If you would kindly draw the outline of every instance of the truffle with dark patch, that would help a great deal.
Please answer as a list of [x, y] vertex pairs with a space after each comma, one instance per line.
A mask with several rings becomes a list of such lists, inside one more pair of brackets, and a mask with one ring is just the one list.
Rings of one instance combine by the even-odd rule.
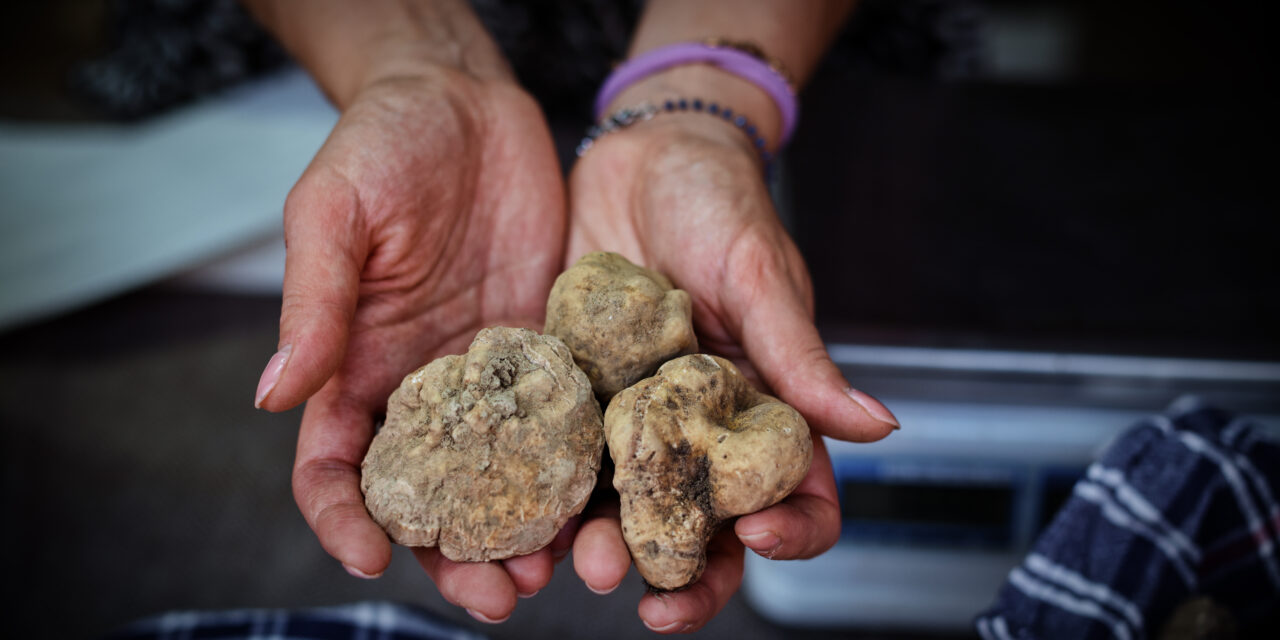
[[754, 389], [731, 362], [706, 354], [682, 356], [663, 365], [653, 376], [617, 394], [605, 413], [605, 435], [615, 467], [613, 484], [620, 494], [623, 535], [638, 570], [651, 587], [662, 590], [681, 589], [698, 580], [705, 566], [707, 543], [720, 525], [728, 519], [762, 510], [789, 495], [807, 473], [813, 452], [808, 427], [802, 416], [792, 407]]

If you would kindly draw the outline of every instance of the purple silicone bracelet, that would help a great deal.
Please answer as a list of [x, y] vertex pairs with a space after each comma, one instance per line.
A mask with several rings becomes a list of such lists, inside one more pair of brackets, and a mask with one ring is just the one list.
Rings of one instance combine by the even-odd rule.
[[784, 77], [765, 62], [751, 55], [733, 48], [712, 46], [704, 43], [679, 43], [658, 48], [641, 54], [619, 65], [608, 77], [600, 89], [595, 102], [596, 120], [603, 118], [605, 109], [625, 88], [645, 77], [672, 67], [695, 63], [710, 64], [750, 82], [769, 94], [780, 112], [782, 133], [778, 145], [780, 149], [789, 140], [797, 120], [798, 104], [792, 89]]

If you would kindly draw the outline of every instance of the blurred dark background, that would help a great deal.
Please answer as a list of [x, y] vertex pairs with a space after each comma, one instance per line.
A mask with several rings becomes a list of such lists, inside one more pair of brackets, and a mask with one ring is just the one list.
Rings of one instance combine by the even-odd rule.
[[[802, 96], [801, 128], [785, 158], [779, 206], [808, 261], [817, 292], [819, 323], [828, 339], [875, 344], [1028, 349], [1274, 361], [1280, 358], [1274, 181], [1269, 174], [1275, 102], [1269, 91], [1271, 35], [1260, 4], [1237, 2], [947, 2], [870, 0], [861, 9]], [[250, 408], [256, 378], [275, 346], [279, 293], [201, 286], [170, 278], [211, 260], [205, 255], [0, 328], [0, 448], [4, 453], [4, 572], [11, 577], [7, 609], [19, 637], [93, 637], [143, 615], [179, 608], [296, 607], [376, 598], [415, 602], [494, 637], [646, 637], [633, 609], [642, 587], [634, 575], [612, 597], [594, 597], [563, 566], [547, 592], [521, 604], [511, 623], [484, 629], [442, 601], [408, 555], [400, 553], [387, 576], [371, 584], [350, 578], [320, 549], [291, 502], [288, 477], [298, 412], [269, 415]], [[6, 2], [0, 18], [0, 133], [50, 126], [140, 130], [250, 80], [265, 81], [291, 69], [285, 57], [228, 2]], [[611, 60], [620, 54], [639, 3], [476, 3], [546, 106], [565, 160], [587, 120], [583, 107]], [[834, 629], [797, 631], [760, 618], [740, 596], [702, 635], [740, 638], [912, 636], [916, 633]], [[0, 227], [10, 248], [22, 243], [11, 206], [17, 157], [0, 174]], [[280, 201], [260, 214], [278, 221]]]
[[1124, 352], [1275, 359], [1280, 322], [1275, 216], [1277, 201], [1266, 159], [1273, 149], [1275, 105], [1261, 61], [1270, 57], [1264, 23], [1247, 3], [1084, 2], [1072, 3], [989, 2], [982, 62], [975, 68], [928, 77], [926, 64], [895, 74], [856, 50], [837, 50], [805, 93], [803, 126], [789, 154], [795, 230], [817, 285], [820, 322], [834, 326], [858, 325], [899, 341], [924, 339], [947, 344], [1036, 346]]

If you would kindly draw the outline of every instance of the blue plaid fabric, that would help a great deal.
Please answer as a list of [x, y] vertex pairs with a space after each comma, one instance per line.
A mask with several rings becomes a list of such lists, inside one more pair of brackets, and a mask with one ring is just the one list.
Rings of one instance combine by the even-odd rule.
[[484, 636], [456, 626], [435, 616], [424, 609], [384, 602], [361, 602], [347, 605], [296, 610], [274, 609], [248, 609], [221, 611], [175, 611], [140, 620], [104, 638], [110, 640], [484, 640]]
[[1193, 595], [1207, 596], [1230, 611], [1242, 625], [1262, 618], [1280, 604], [1280, 560], [1276, 557], [1280, 535], [1280, 447], [1250, 423], [1189, 397], [1175, 402], [1165, 414], [1152, 417], [1124, 432], [1089, 469], [1022, 564], [1012, 570], [991, 608], [976, 618], [977, 631], [988, 640], [1039, 638], [1113, 638], [1124, 640], [1158, 637], [1164, 622], [1173, 609]]

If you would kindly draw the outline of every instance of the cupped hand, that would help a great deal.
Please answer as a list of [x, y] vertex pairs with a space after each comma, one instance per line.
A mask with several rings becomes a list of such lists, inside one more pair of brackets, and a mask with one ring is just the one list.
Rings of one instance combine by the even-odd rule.
[[[891, 413], [872, 397], [850, 387], [829, 357], [814, 325], [812, 288], [802, 257], [779, 221], [762, 177], [761, 164], [742, 132], [723, 120], [701, 113], [667, 113], [600, 138], [575, 166], [569, 182], [570, 216], [566, 266], [589, 251], [610, 250], [665, 274], [692, 296], [694, 321], [701, 350], [731, 358], [745, 374], [802, 412], [814, 433], [814, 459], [809, 474], [791, 496], [769, 509], [740, 518], [713, 541], [703, 577], [688, 589], [674, 593], [646, 595], [639, 605], [640, 616], [649, 627], [665, 633], [700, 629], [722, 608], [741, 582], [743, 544], [768, 558], [810, 558], [830, 548], [839, 537], [839, 509], [830, 461], [819, 435], [860, 442], [879, 440], [898, 426]], [[604, 592], [619, 584], [629, 566], [615, 505], [596, 507], [585, 515], [574, 545], [574, 568], [591, 589]]]
[[[276, 412], [306, 402], [293, 472], [294, 497], [324, 548], [356, 576], [373, 577], [384, 571], [391, 558], [390, 541], [365, 510], [360, 487], [360, 464], [386, 400], [405, 374], [440, 355], [462, 352], [479, 329], [495, 325], [541, 327], [546, 295], [561, 264], [566, 209], [561, 176], [545, 121], [535, 102], [511, 81], [476, 78], [455, 70], [425, 67], [418, 76], [394, 75], [367, 85], [346, 108], [331, 135], [292, 190], [285, 205], [286, 266], [279, 349], [264, 371], [255, 404]], [[570, 533], [536, 554], [500, 562], [458, 564], [429, 549], [414, 552], [445, 598], [487, 621], [505, 620], [515, 606], [517, 595], [530, 595], [549, 581], [554, 553], [568, 548]]]

